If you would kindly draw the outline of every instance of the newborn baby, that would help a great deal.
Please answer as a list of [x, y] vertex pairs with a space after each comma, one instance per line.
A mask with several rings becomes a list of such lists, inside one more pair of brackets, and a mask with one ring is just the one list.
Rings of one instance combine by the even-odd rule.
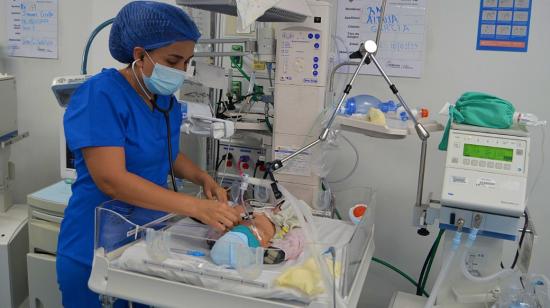
[[[263, 259], [264, 263], [271, 264], [276, 264], [288, 260], [297, 258], [303, 250], [304, 238], [303, 231], [299, 226], [297, 217], [294, 215], [294, 211], [283, 203], [282, 205], [270, 210], [258, 212], [253, 212], [251, 220], [246, 220], [221, 236], [213, 245], [211, 251], [211, 257], [214, 262], [219, 265], [226, 265], [232, 267], [236, 267], [238, 262], [242, 265], [249, 265], [256, 262], [255, 257], [250, 254], [255, 253], [255, 248], [261, 247], [265, 249]], [[241, 210], [244, 214], [244, 208], [239, 206]], [[217, 238], [215, 234], [212, 238]]]

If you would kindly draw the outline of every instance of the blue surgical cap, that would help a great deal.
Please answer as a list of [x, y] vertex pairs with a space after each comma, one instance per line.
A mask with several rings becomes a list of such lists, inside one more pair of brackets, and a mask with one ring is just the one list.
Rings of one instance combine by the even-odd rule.
[[153, 1], [135, 1], [129, 3], [123, 7], [117, 15], [112, 25], [109, 40], [109, 49], [113, 58], [123, 63], [131, 63], [133, 60], [133, 51], [135, 47], [142, 47], [146, 50], [151, 50], [166, 46], [178, 41], [192, 41], [196, 42], [200, 37], [200, 33], [196, 25], [188, 15], [180, 8], [164, 3]]

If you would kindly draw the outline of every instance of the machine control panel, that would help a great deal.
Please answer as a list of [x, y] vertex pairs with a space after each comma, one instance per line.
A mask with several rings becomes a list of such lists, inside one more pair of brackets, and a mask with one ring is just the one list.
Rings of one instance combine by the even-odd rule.
[[304, 29], [285, 30], [281, 31], [279, 50], [282, 60], [280, 73], [277, 78], [277, 83], [297, 84], [320, 85], [326, 76], [324, 73], [326, 63], [321, 63], [323, 58], [321, 46], [322, 42], [322, 35], [319, 31], [315, 31], [311, 29], [303, 28]]
[[308, 1], [313, 16], [308, 18], [302, 23], [298, 24], [294, 23], [285, 23], [278, 25], [277, 38], [277, 67], [275, 79], [276, 84], [304, 86], [314, 86], [321, 87], [326, 86], [328, 71], [329, 53], [331, 49], [331, 36], [330, 17], [331, 7], [330, 3], [319, 1]]
[[513, 137], [500, 136], [498, 137], [453, 130], [448, 147], [447, 163], [447, 167], [456, 168], [460, 168], [485, 172], [489, 172], [521, 176], [527, 173], [527, 159], [526, 157], [527, 141]]
[[520, 217], [524, 211], [527, 186], [529, 147], [529, 136], [500, 133], [492, 133], [475, 131], [451, 129], [449, 136], [446, 165], [441, 200], [443, 206], [514, 217]]

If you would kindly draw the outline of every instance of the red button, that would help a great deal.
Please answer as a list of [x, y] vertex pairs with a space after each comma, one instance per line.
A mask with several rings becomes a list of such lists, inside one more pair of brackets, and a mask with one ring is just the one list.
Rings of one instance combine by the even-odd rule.
[[231, 166], [232, 168], [232, 161], [227, 161], [226, 166], [230, 168]]
[[242, 168], [246, 170], [247, 169], [249, 169], [249, 164], [247, 163], [243, 163], [242, 166]]

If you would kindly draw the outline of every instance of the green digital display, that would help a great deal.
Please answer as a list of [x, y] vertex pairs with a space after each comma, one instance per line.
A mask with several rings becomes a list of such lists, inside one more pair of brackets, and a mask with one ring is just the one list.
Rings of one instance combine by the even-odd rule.
[[471, 144], [464, 144], [463, 156], [468, 157], [501, 161], [508, 162], [513, 162], [513, 149], [496, 147], [487, 146]]

